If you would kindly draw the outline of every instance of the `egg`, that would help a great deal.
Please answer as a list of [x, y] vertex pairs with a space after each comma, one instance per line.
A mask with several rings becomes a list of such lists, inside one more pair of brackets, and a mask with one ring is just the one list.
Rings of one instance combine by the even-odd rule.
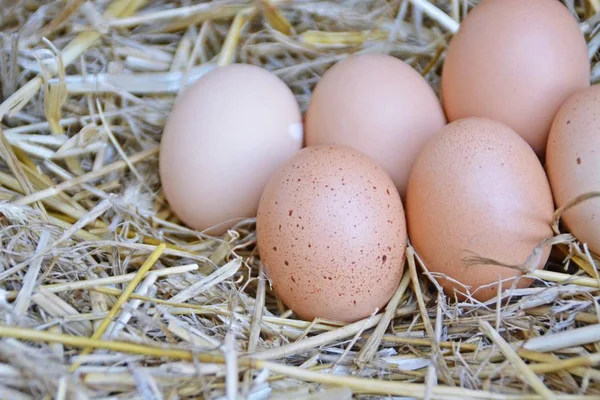
[[407, 236], [403, 204], [391, 178], [377, 164], [364, 154], [346, 146], [317, 145], [303, 148], [271, 177], [260, 200], [257, 218], [257, 238], [258, 250], [267, 275], [277, 296], [299, 317], [308, 320], [318, 317], [334, 320], [350, 322], [367, 317], [377, 310], [384, 308], [398, 286], [404, 267]]
[[404, 198], [411, 166], [424, 143], [446, 123], [441, 105], [436, 94], [424, 78], [408, 64], [394, 57], [383, 54], [363, 54], [351, 56], [336, 64], [326, 72], [315, 88], [306, 113], [306, 145], [329, 144], [339, 144], [352, 147], [364, 153], [380, 165], [392, 178], [402, 197]]
[[443, 68], [441, 81], [442, 101], [449, 122], [466, 117], [485, 117], [506, 124], [523, 137], [539, 156], [543, 158], [551, 124], [562, 103], [572, 94], [589, 86], [590, 70], [586, 41], [574, 17], [559, 0], [484, 0], [469, 12], [450, 42]]
[[[563, 104], [554, 121], [549, 136], [546, 159], [546, 168], [557, 207], [561, 207], [576, 197], [600, 189], [600, 86], [594, 85], [572, 96]], [[582, 242], [587, 243], [588, 247], [596, 254], [600, 254], [600, 198], [591, 198], [565, 211], [562, 215], [562, 220], [571, 232]]]
[[[550, 187], [542, 165], [529, 145], [516, 133], [504, 124], [483, 118], [472, 117], [455, 121], [443, 128], [423, 149], [416, 161], [409, 180], [406, 210], [409, 239], [431, 273], [441, 274], [439, 282], [448, 296], [464, 299], [467, 291], [478, 301], [487, 301], [497, 294], [497, 282], [502, 281], [502, 288], [529, 286], [531, 279], [521, 278], [522, 271], [507, 266], [522, 265], [542, 241], [553, 236], [551, 225], [554, 210]], [[549, 257], [549, 250], [545, 247], [534, 267], [542, 268]], [[492, 259], [505, 266], [471, 262], [477, 257]]]
[[159, 172], [165, 196], [174, 213], [191, 228], [215, 235], [221, 234], [242, 219], [255, 217], [260, 197], [269, 176], [298, 151], [302, 148], [303, 135], [301, 112], [293, 94], [283, 81], [269, 71], [253, 65], [236, 64], [217, 68], [204, 75], [182, 93], [176, 102], [166, 124], [160, 146]]

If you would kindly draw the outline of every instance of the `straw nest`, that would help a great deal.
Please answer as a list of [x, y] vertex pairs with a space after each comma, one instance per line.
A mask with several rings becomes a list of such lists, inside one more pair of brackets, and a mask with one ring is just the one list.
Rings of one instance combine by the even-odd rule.
[[[600, 280], [593, 256], [567, 234], [558, 232], [552, 243], [555, 257], [545, 270], [528, 272], [536, 281], [532, 288], [510, 291], [484, 305], [473, 300], [457, 304], [436, 291], [435, 281], [409, 247], [406, 273], [386, 312], [349, 325], [323, 320], [299, 321], [274, 297], [256, 254], [253, 220], [242, 221], [224, 237], [212, 238], [187, 228], [173, 217], [161, 193], [157, 173], [157, 156], [162, 127], [180, 88], [216, 66], [236, 61], [261, 65], [277, 74], [292, 88], [303, 110], [320, 75], [334, 62], [354, 52], [387, 52], [407, 61], [437, 88], [447, 42], [473, 1], [427, 0], [264, 1], [74, 0], [0, 0], [0, 64], [2, 124], [0, 182], [0, 399], [78, 399], [295, 398], [330, 399], [382, 396], [449, 399], [600, 398], [600, 309], [598, 302]], [[578, 17], [588, 40], [594, 81], [600, 74], [597, 62], [599, 0], [564, 0]]]

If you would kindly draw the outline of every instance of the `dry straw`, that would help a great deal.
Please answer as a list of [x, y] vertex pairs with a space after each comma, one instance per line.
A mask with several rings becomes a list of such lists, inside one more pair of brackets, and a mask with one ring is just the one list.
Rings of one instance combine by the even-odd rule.
[[[352, 324], [324, 320], [302, 321], [277, 300], [257, 258], [253, 220], [243, 220], [223, 237], [213, 238], [185, 227], [169, 210], [157, 177], [157, 157], [162, 129], [176, 96], [183, 88], [217, 66], [237, 62], [258, 64], [274, 72], [290, 86], [304, 111], [316, 81], [332, 63], [356, 52], [386, 52], [407, 61], [437, 89], [448, 40], [475, 1], [451, 0], [373, 0], [316, 1], [220, 0], [200, 2], [168, 0], [0, 0], [0, 116], [0, 278], [0, 399], [103, 399], [272, 398], [343, 399], [393, 396], [435, 399], [568, 399], [600, 398], [600, 278], [597, 257], [560, 228], [561, 209], [556, 212], [555, 236], [539, 245], [553, 247], [552, 260], [545, 271], [530, 269], [538, 252], [514, 267], [524, 270], [535, 282], [530, 288], [509, 290], [484, 305], [472, 299], [458, 303], [446, 297], [411, 246], [405, 274], [390, 304], [380, 313]], [[564, 3], [576, 14], [588, 41], [594, 81], [600, 76], [598, 59], [600, 11], [599, 0], [569, 0]], [[575, 207], [599, 195], [591, 192], [573, 200], [567, 207]], [[474, 254], [467, 261], [476, 264], [499, 263]]]

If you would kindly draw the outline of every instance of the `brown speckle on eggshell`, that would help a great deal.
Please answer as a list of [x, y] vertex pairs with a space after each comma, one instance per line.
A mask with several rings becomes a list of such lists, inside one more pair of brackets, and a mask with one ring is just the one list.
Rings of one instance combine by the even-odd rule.
[[369, 316], [376, 308], [382, 310], [398, 286], [404, 265], [407, 234], [402, 202], [391, 178], [367, 156], [348, 147], [319, 145], [304, 148], [270, 179], [261, 198], [257, 218], [257, 233], [259, 252], [267, 274], [278, 297], [300, 317], [309, 320], [317, 317], [350, 322]]

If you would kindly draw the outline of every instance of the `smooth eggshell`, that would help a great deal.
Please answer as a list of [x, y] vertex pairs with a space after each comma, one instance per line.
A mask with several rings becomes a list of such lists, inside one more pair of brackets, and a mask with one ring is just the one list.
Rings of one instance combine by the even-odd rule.
[[450, 121], [466, 117], [486, 117], [508, 125], [525, 139], [539, 156], [543, 156], [551, 124], [560, 106], [572, 94], [589, 86], [590, 70], [586, 41], [575, 19], [561, 2], [556, 0], [484, 0], [470, 11], [450, 43], [443, 69], [441, 84], [443, 105], [447, 116]]
[[404, 266], [407, 236], [404, 211], [400, 197], [390, 177], [369, 158], [356, 150], [343, 146], [311, 146], [302, 150], [270, 179], [261, 198], [257, 218], [257, 236], [259, 252], [267, 274], [278, 297], [301, 318], [309, 320], [318, 317], [347, 322], [359, 320], [384, 307], [397, 288]]
[[161, 143], [159, 166], [162, 185], [167, 199], [174, 213], [190, 227], [213, 234], [220, 234], [241, 219], [255, 216], [261, 193], [270, 175], [302, 147], [302, 123], [300, 109], [291, 91], [278, 77], [264, 69], [252, 65], [236, 64], [218, 68], [206, 74], [184, 91], [178, 99], [166, 124]]
[[[552, 126], [547, 147], [546, 166], [556, 206], [560, 207], [577, 196], [594, 191], [600, 191], [600, 86], [595, 85], [570, 97], [561, 108]], [[585, 242], [593, 252], [600, 255], [600, 198], [591, 198], [566, 211], [562, 215], [562, 220], [569, 229], [581, 242]]]
[[[449, 296], [454, 297], [455, 291], [466, 293], [466, 289], [450, 279], [466, 285], [475, 299], [485, 302], [496, 295], [499, 280], [507, 279], [502, 287], [511, 287], [521, 272], [512, 268], [489, 265], [466, 265], [464, 258], [476, 255], [510, 265], [523, 264], [534, 249], [546, 238], [553, 236], [551, 224], [554, 209], [550, 188], [543, 167], [533, 151], [521, 137], [505, 125], [483, 118], [469, 118], [450, 123], [424, 147], [413, 168], [409, 183], [406, 210], [410, 241], [430, 271], [443, 274], [452, 279], [440, 278], [439, 282]], [[545, 248], [537, 267], [542, 268], [549, 257], [549, 249]], [[517, 281], [517, 288], [530, 285], [530, 280], [522, 278]]]
[[393, 180], [403, 199], [405, 195], [410, 169], [420, 149], [446, 122], [443, 110], [436, 94], [425, 79], [409, 65], [394, 57], [382, 54], [364, 54], [351, 56], [336, 64], [326, 72], [315, 88], [306, 115], [306, 144], [340, 144], [352, 147], [366, 154], [386, 170]]

